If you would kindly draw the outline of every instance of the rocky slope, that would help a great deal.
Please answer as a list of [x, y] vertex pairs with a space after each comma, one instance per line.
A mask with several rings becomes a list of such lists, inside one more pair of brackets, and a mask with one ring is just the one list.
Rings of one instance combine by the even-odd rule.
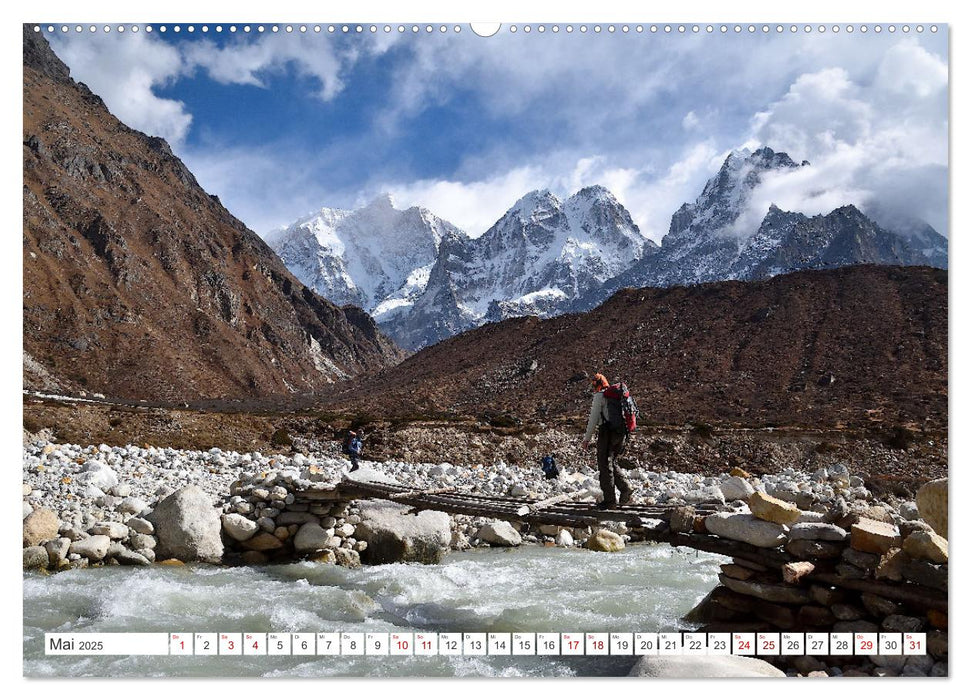
[[209, 195], [163, 141], [128, 128], [109, 113], [101, 99], [71, 79], [69, 70], [51, 51], [45, 39], [24, 26], [23, 185], [24, 359], [26, 387], [59, 390], [85, 389], [118, 397], [166, 400], [262, 396], [314, 389], [369, 369], [378, 369], [400, 359], [400, 352], [361, 309], [334, 306], [297, 282], [268, 246]]
[[753, 425], [777, 424], [827, 426], [882, 424], [940, 428], [947, 422], [947, 273], [928, 267], [858, 266], [794, 273], [754, 282], [726, 282], [662, 289], [624, 290], [593, 311], [550, 319], [522, 318], [490, 324], [440, 343], [324, 401], [329, 404], [382, 416], [469, 416], [495, 424], [526, 425], [585, 415], [589, 404], [587, 376], [599, 371], [628, 382], [643, 412], [641, 421], [674, 424], [696, 421]]

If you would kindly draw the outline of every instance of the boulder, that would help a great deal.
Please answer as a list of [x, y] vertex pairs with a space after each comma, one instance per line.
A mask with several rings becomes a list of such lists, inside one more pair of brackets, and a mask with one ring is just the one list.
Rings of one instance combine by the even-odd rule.
[[222, 527], [231, 538], [239, 542], [245, 541], [253, 537], [260, 528], [257, 523], [244, 516], [237, 513], [228, 513], [221, 516]]
[[148, 509], [148, 504], [143, 500], [133, 497], [125, 497], [117, 506], [116, 508], [119, 513], [125, 513], [137, 515]]
[[49, 563], [51, 567], [58, 568], [67, 558], [71, 542], [70, 538], [63, 537], [50, 540], [45, 543], [44, 547], [49, 557]]
[[23, 548], [23, 569], [27, 570], [34, 569], [42, 569], [47, 568], [50, 563], [50, 558], [46, 549], [41, 546], [34, 545]]
[[746, 567], [732, 563], [719, 565], [722, 573], [732, 578], [740, 580], [747, 580], [753, 577], [757, 573]]
[[859, 551], [872, 553], [880, 555], [884, 554], [894, 547], [899, 547], [901, 543], [898, 528], [892, 524], [865, 518], [851, 526], [851, 547]]
[[315, 554], [312, 559], [315, 563], [330, 564], [336, 564], [337, 562], [336, 555], [333, 550], [326, 549]]
[[348, 568], [357, 568], [361, 567], [361, 557], [359, 553], [351, 549], [343, 548], [338, 548], [334, 550], [336, 564]]
[[796, 622], [798, 626], [802, 628], [813, 627], [826, 627], [831, 625], [836, 621], [835, 617], [827, 607], [816, 605], [804, 605], [799, 608], [796, 617]]
[[844, 550], [844, 546], [839, 543], [815, 540], [790, 539], [787, 543], [785, 548], [787, 552], [802, 559], [832, 559], [839, 558]]
[[223, 552], [221, 530], [220, 511], [214, 507], [209, 497], [198, 486], [190, 485], [177, 490], [160, 502], [146, 518], [153, 524], [158, 541], [157, 554], [161, 559], [174, 558], [183, 561], [195, 561], [220, 562]]
[[848, 594], [845, 589], [827, 587], [814, 584], [810, 586], [810, 595], [815, 603], [824, 606], [830, 606], [837, 603], [845, 602], [848, 598]]
[[122, 523], [110, 521], [111, 522], [99, 522], [87, 530], [89, 534], [96, 535], [106, 535], [114, 540], [121, 540], [127, 538], [129, 534], [129, 528]]
[[23, 547], [38, 546], [43, 542], [57, 537], [60, 523], [58, 516], [52, 510], [45, 508], [38, 508], [29, 514], [23, 521]]
[[264, 531], [241, 543], [242, 546], [248, 550], [261, 552], [274, 550], [282, 548], [284, 544], [281, 540], [272, 534]]
[[902, 549], [913, 558], [926, 560], [938, 564], [948, 564], [948, 541], [936, 533], [914, 531], [903, 542]]
[[147, 535], [139, 533], [132, 533], [129, 538], [129, 542], [133, 551], [139, 552], [142, 550], [153, 550], [157, 545], [157, 540], [151, 535]]
[[512, 546], [518, 546], [523, 542], [520, 533], [507, 522], [503, 521], [493, 521], [485, 524], [480, 528], [476, 534], [477, 538], [492, 545], [509, 547]]
[[106, 535], [94, 535], [72, 543], [69, 548], [69, 553], [76, 554], [91, 561], [99, 561], [105, 557], [111, 544], [111, 539]]
[[154, 528], [148, 520], [140, 517], [134, 517], [126, 521], [126, 525], [132, 530], [137, 533], [148, 535], [154, 534]]
[[845, 540], [847, 533], [844, 529], [833, 524], [818, 522], [800, 522], [790, 526], [789, 537], [790, 540], [817, 540], [837, 542], [841, 542]]
[[801, 510], [794, 504], [761, 492], [755, 492], [748, 498], [748, 505], [753, 515], [762, 520], [782, 525], [791, 525], [797, 522], [801, 515]]
[[294, 538], [293, 543], [295, 551], [300, 554], [312, 552], [324, 549], [327, 541], [330, 537], [325, 529], [313, 522], [306, 522], [300, 526], [300, 528]]
[[882, 556], [875, 572], [876, 579], [885, 579], [895, 581], [902, 581], [904, 569], [911, 561], [911, 557], [901, 549], [895, 548], [890, 550]]
[[615, 552], [624, 549], [625, 544], [622, 536], [607, 529], [601, 529], [592, 534], [586, 542], [586, 548], [593, 551], [606, 552]]
[[356, 539], [368, 541], [368, 547], [362, 553], [363, 562], [370, 564], [379, 564], [399, 562], [439, 563], [449, 549], [451, 538], [451, 519], [446, 513], [435, 511], [422, 511], [413, 515], [408, 507], [385, 501], [363, 501], [359, 503], [361, 520], [356, 529]]
[[79, 483], [88, 486], [93, 486], [104, 492], [107, 492], [119, 484], [118, 475], [106, 463], [96, 459], [91, 459], [84, 464], [82, 473], [75, 478]]
[[905, 580], [945, 591], [948, 589], [948, 566], [934, 564], [925, 560], [915, 560], [911, 558], [904, 566], [902, 573]]
[[801, 588], [779, 584], [764, 583], [749, 581], [742, 581], [731, 578], [719, 573], [719, 579], [722, 584], [737, 593], [752, 596], [769, 602], [795, 604], [807, 604], [811, 602], [808, 592]]
[[555, 537], [555, 545], [562, 547], [570, 547], [574, 546], [574, 540], [569, 530], [563, 529], [558, 532]]
[[705, 527], [710, 533], [733, 540], [745, 542], [758, 547], [773, 548], [785, 542], [785, 528], [779, 524], [759, 519], [748, 513], [716, 513], [705, 518]]
[[676, 533], [693, 532], [694, 528], [695, 514], [695, 509], [690, 506], [681, 506], [674, 508], [671, 512], [669, 526], [671, 531]]
[[844, 561], [864, 571], [873, 571], [878, 567], [881, 559], [880, 555], [862, 551], [851, 548], [846, 548], [843, 552], [842, 557]]
[[815, 511], [801, 510], [796, 523], [823, 523], [827, 522], [827, 514], [825, 513]]
[[118, 552], [114, 554], [115, 558], [120, 564], [136, 566], [149, 566], [152, 562], [142, 554], [126, 549], [128, 548], [123, 548]]
[[948, 538], [948, 479], [945, 478], [929, 482], [920, 487], [916, 495], [916, 504], [921, 517], [940, 535], [944, 538]]
[[724, 478], [721, 482], [720, 487], [726, 501], [742, 500], [746, 500], [754, 493], [754, 489], [749, 482], [742, 478], [737, 476], [730, 476]]
[[884, 617], [889, 615], [898, 614], [900, 611], [900, 604], [872, 593], [867, 593], [861, 594], [861, 601], [863, 605], [870, 614], [875, 617]]
[[892, 614], [884, 618], [881, 626], [884, 631], [905, 633], [909, 632], [913, 633], [922, 631], [925, 627], [924, 622], [921, 618], [896, 614]]
[[649, 656], [641, 657], [630, 671], [629, 676], [653, 678], [688, 678], [785, 677], [785, 673], [763, 660], [751, 657], [735, 656], [705, 656], [679, 655], [677, 656]]
[[814, 563], [802, 561], [804, 562], [791, 562], [783, 565], [782, 570], [784, 583], [794, 584], [797, 583], [805, 576], [811, 573], [816, 569]]

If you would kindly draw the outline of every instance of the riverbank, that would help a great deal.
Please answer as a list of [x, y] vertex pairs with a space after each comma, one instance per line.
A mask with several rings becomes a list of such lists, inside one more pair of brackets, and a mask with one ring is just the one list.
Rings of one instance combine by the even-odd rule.
[[[415, 517], [406, 507], [384, 501], [347, 501], [338, 487], [350, 466], [345, 460], [318, 453], [275, 454], [241, 453], [214, 448], [204, 452], [142, 446], [86, 446], [51, 443], [44, 436], [26, 435], [24, 445], [24, 568], [56, 571], [117, 564], [150, 565], [153, 561], [178, 566], [194, 561], [241, 565], [264, 565], [302, 560], [313, 565], [340, 564], [344, 568], [404, 562], [440, 564], [448, 551], [540, 544], [568, 549], [583, 547], [616, 553], [633, 541], [650, 538], [657, 531], [625, 522], [604, 522], [598, 527], [539, 526], [424, 510]], [[663, 507], [672, 520], [663, 524], [664, 540], [735, 557], [721, 566], [718, 586], [690, 618], [710, 631], [722, 623], [736, 631], [783, 629], [895, 631], [934, 629], [935, 656], [898, 667], [881, 660], [775, 661], [792, 673], [938, 675], [947, 672], [947, 624], [947, 542], [932, 531], [946, 532], [946, 481], [938, 485], [935, 498], [922, 504], [887, 494], [880, 498], [842, 463], [810, 472], [787, 469], [757, 477], [736, 467], [727, 473], [709, 476], [633, 468], [627, 471], [635, 502]], [[579, 490], [591, 504], [601, 498], [593, 470], [563, 470], [557, 480], [501, 462], [492, 465], [392, 462], [366, 463], [353, 476], [370, 482], [386, 480], [416, 490], [448, 488], [463, 492], [538, 500]], [[892, 602], [896, 594], [877, 578], [944, 590], [943, 608], [932, 590], [930, 602]], [[706, 517], [695, 514], [691, 504], [720, 504], [724, 512]], [[827, 583], [818, 593], [809, 584], [815, 578]], [[945, 513], [943, 524], [936, 522], [935, 513]]]

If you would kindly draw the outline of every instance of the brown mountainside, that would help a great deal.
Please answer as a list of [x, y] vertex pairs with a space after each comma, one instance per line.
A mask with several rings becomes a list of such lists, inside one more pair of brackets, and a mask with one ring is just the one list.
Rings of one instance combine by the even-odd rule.
[[927, 267], [856, 266], [823, 271], [798, 272], [756, 282], [719, 282], [690, 287], [625, 289], [591, 312], [541, 320], [526, 317], [484, 326], [425, 349], [395, 367], [347, 388], [336, 398], [342, 407], [383, 416], [451, 414], [485, 419], [497, 424], [584, 417], [589, 405], [587, 376], [599, 371], [628, 383], [647, 423], [680, 424], [693, 421], [750, 425], [860, 426], [875, 423], [939, 429], [947, 426], [947, 272]]
[[71, 79], [68, 68], [55, 56], [44, 38], [24, 26], [23, 314], [25, 387], [43, 389], [86, 389], [116, 397], [162, 400], [264, 396], [310, 391], [338, 380], [395, 363], [403, 356], [360, 308], [334, 306], [300, 284], [264, 242], [229, 213], [214, 196], [207, 195], [165, 142], [127, 127], [109, 113], [101, 99]]

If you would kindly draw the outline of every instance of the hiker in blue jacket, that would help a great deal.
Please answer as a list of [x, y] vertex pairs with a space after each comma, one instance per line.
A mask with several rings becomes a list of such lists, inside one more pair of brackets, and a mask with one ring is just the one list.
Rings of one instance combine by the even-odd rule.
[[359, 469], [358, 459], [360, 458], [363, 448], [363, 429], [358, 432], [350, 431], [345, 442], [345, 452], [348, 456], [352, 466], [349, 471], [352, 472]]

